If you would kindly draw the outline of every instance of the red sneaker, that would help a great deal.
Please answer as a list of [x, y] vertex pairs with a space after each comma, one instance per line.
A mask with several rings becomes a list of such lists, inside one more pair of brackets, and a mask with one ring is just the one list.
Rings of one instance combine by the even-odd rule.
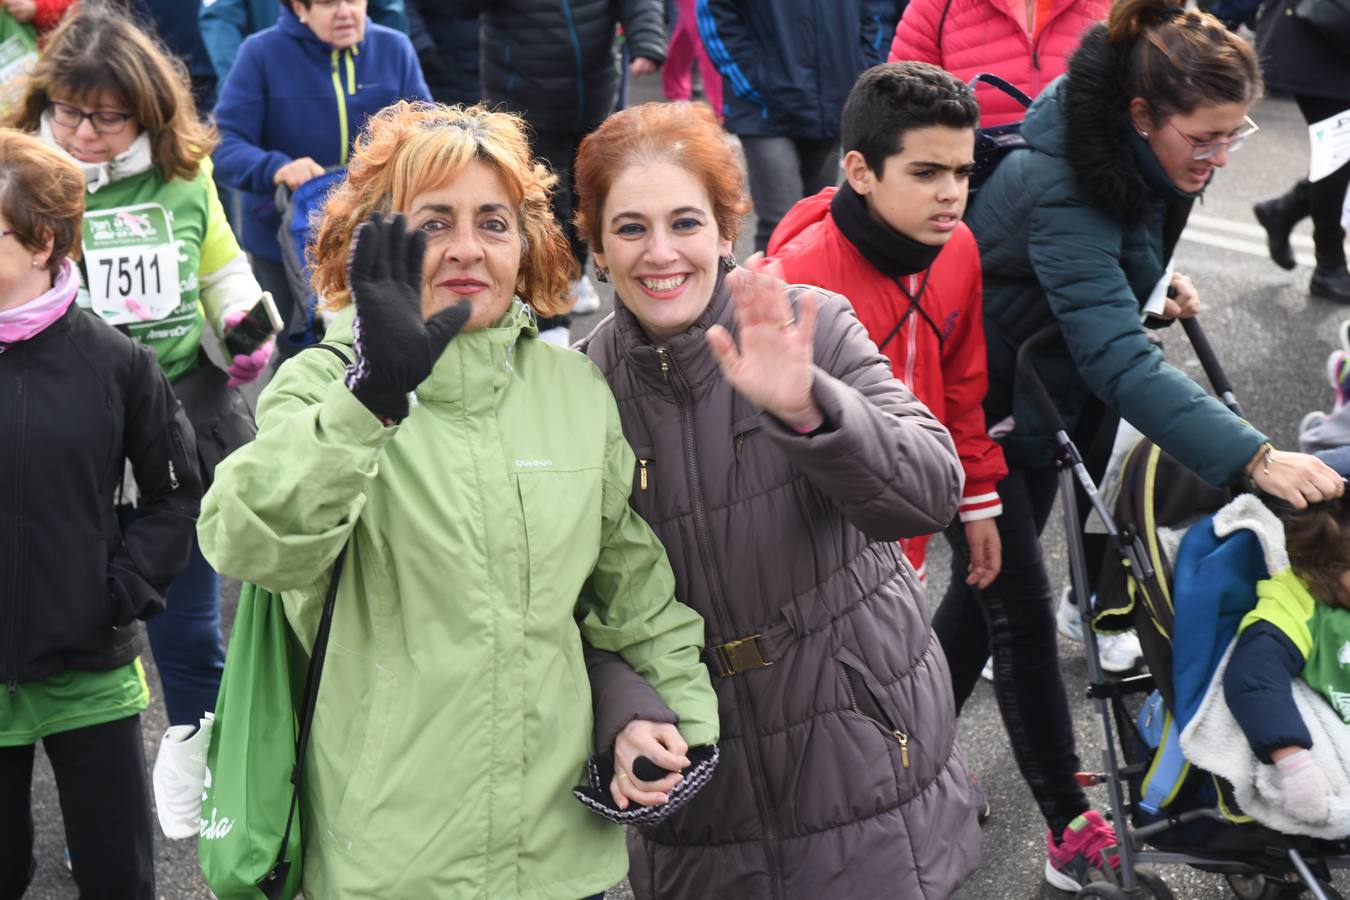
[[1119, 866], [1115, 829], [1095, 811], [1090, 810], [1076, 818], [1066, 827], [1059, 842], [1055, 842], [1050, 832], [1046, 831], [1047, 855], [1045, 878], [1048, 883], [1061, 890], [1075, 892], [1087, 884], [1098, 881], [1114, 881], [1114, 876], [1109, 872]]

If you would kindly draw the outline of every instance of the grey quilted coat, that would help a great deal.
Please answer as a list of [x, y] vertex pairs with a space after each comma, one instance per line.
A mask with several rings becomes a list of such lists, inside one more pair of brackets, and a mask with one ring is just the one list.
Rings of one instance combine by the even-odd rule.
[[[631, 503], [663, 541], [676, 576], [678, 597], [706, 618], [707, 655], [720, 705], [722, 757], [712, 780], [688, 805], [658, 826], [630, 832], [631, 883], [638, 900], [697, 898], [870, 900], [881, 897], [928, 900], [948, 897], [979, 861], [979, 833], [963, 756], [955, 741], [953, 703], [947, 664], [927, 621], [920, 582], [895, 543], [898, 538], [941, 530], [954, 517], [961, 489], [961, 468], [946, 430], [892, 373], [843, 298], [816, 292], [820, 308], [815, 343], [815, 397], [828, 422], [824, 431], [798, 435], [755, 408], [724, 381], [704, 339], [715, 321], [733, 329], [732, 303], [722, 282], [704, 314], [689, 331], [654, 347], [622, 304], [583, 344], [617, 397], [624, 431], [637, 456]], [[596, 728], [604, 742], [622, 725], [602, 718]], [[614, 697], [613, 684], [596, 683], [597, 695]], [[623, 667], [592, 666], [594, 676]]]

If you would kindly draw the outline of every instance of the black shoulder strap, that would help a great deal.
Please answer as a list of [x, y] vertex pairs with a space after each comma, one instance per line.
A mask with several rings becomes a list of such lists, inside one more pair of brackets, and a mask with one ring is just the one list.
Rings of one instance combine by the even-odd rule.
[[[293, 861], [286, 859], [287, 847], [296, 816], [305, 765], [305, 760], [317, 698], [318, 689], [331, 627], [336, 597], [347, 547], [345, 545], [334, 561], [332, 574], [311, 653], [301, 707], [298, 714], [298, 732], [296, 744], [296, 758], [291, 778], [293, 789], [286, 823], [275, 864], [257, 883], [259, 890], [270, 900], [279, 900], [286, 884], [288, 873]], [[317, 344], [332, 350], [340, 356], [345, 356], [331, 345]]]
[[336, 345], [326, 342], [322, 342], [305, 349], [322, 349], [330, 352], [337, 356], [343, 361], [345, 365], [351, 365], [352, 359], [348, 357], [345, 351]]
[[942, 43], [943, 31], [945, 26], [945, 22], [952, 5], [953, 0], [946, 0], [944, 7], [939, 20], [936, 36], [936, 46], [940, 52], [942, 48]]

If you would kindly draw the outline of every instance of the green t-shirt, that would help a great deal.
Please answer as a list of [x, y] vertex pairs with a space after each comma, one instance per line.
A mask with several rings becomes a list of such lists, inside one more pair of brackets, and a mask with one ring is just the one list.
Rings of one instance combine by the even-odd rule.
[[160, 166], [117, 180], [87, 195], [83, 231], [83, 281], [77, 301], [153, 350], [171, 382], [195, 369], [207, 315], [202, 305], [200, 279], [216, 272], [240, 254], [228, 226], [212, 180], [209, 161], [204, 161], [201, 171], [192, 179], [166, 179]]
[[0, 747], [30, 745], [47, 736], [122, 719], [145, 710], [149, 703], [149, 690], [144, 670], [139, 658], [113, 670], [99, 672], [67, 671], [37, 681], [21, 683], [12, 697], [8, 691], [0, 691]]
[[1295, 645], [1306, 662], [1299, 676], [1314, 689], [1324, 696], [1346, 723], [1350, 725], [1350, 610], [1329, 606], [1317, 601], [1290, 567], [1257, 585], [1258, 604], [1242, 620], [1238, 633], [1257, 621], [1266, 621], [1280, 629]]

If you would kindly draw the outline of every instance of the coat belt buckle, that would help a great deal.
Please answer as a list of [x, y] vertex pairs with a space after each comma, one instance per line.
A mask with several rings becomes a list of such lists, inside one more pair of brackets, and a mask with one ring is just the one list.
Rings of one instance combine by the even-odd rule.
[[760, 633], [756, 633], [746, 637], [714, 646], [720, 668], [720, 676], [727, 677], [753, 669], [769, 667], [775, 663], [766, 659], [759, 645]]

